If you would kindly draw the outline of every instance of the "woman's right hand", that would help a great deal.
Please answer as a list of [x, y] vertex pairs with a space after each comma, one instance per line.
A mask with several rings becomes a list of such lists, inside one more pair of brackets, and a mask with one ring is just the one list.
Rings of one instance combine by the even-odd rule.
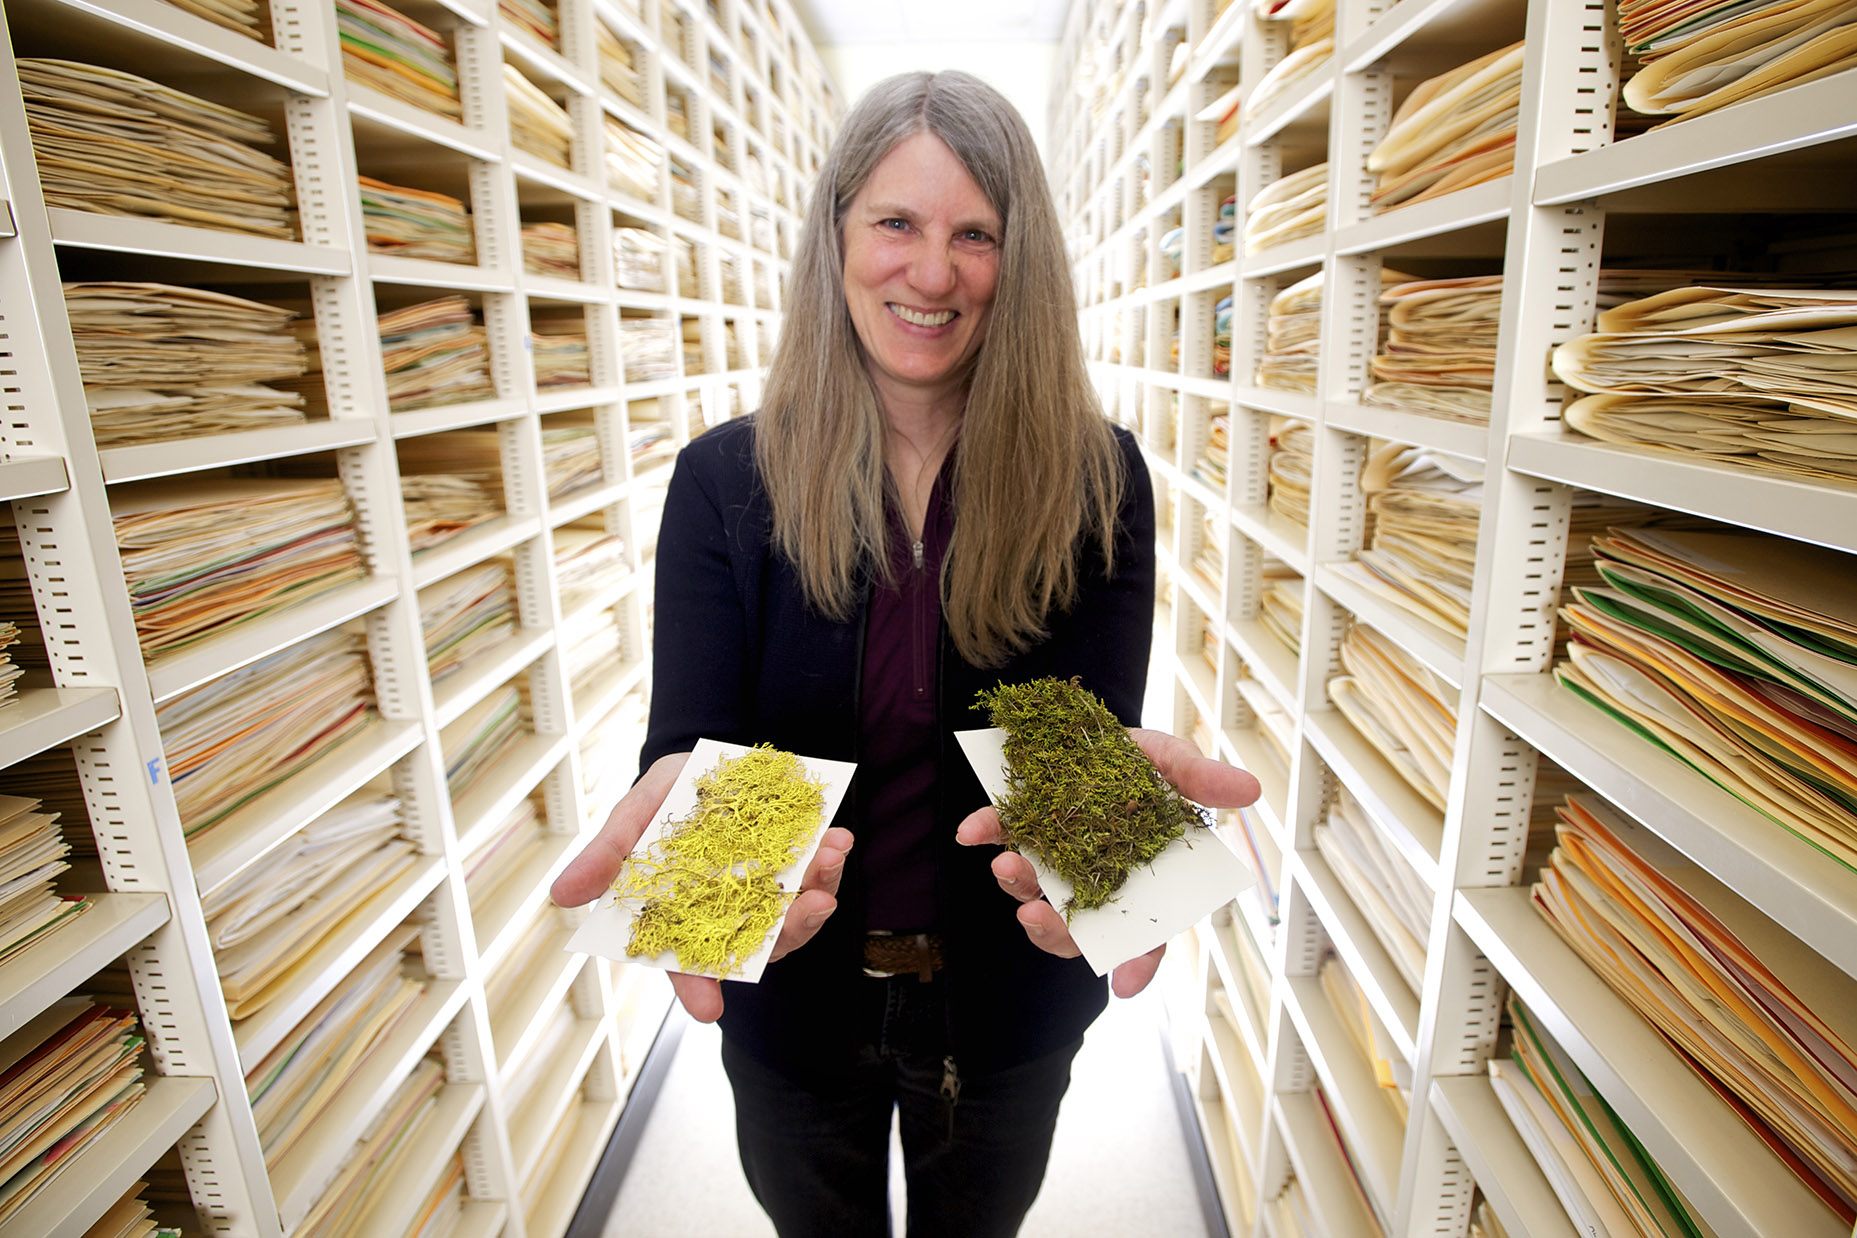
[[[626, 859], [662, 805], [691, 754], [679, 753], [660, 757], [617, 804], [593, 840], [566, 867], [551, 886], [551, 897], [558, 906], [577, 907], [596, 900], [611, 887]], [[836, 895], [852, 840], [850, 831], [836, 827], [827, 830], [787, 911], [771, 959], [778, 959], [809, 941], [836, 907]], [[724, 1004], [718, 980], [671, 971], [672, 988], [690, 1015], [701, 1022], [713, 1022], [721, 1015]]]

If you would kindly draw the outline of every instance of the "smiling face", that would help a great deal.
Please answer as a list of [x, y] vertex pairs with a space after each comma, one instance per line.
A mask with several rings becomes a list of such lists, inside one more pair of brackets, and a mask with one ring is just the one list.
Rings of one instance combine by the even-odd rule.
[[933, 134], [922, 131], [902, 141], [881, 160], [849, 206], [843, 224], [845, 297], [873, 379], [885, 407], [898, 407], [900, 402], [957, 401], [967, 366], [982, 344], [997, 283], [1002, 220], [950, 148]]

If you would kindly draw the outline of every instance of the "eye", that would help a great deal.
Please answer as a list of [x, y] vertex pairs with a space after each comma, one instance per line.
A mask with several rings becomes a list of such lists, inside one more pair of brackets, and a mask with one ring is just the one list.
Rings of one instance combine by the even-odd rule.
[[985, 245], [995, 244], [995, 238], [989, 233], [981, 229], [969, 229], [957, 234], [960, 239], [972, 244]]
[[878, 225], [880, 229], [895, 231], [905, 231], [909, 226], [908, 221], [900, 218], [892, 217], [881, 220]]

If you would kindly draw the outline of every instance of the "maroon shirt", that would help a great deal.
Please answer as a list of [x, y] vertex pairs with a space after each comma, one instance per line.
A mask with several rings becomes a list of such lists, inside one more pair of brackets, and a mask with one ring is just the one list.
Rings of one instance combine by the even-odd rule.
[[901, 511], [889, 509], [889, 544], [893, 584], [874, 589], [867, 618], [860, 704], [862, 747], [858, 774], [867, 815], [857, 843], [869, 885], [867, 929], [914, 932], [935, 927], [935, 848], [933, 840], [937, 746], [937, 658], [940, 641], [939, 579], [954, 516], [946, 494], [949, 470], [944, 467], [930, 494], [919, 563]]

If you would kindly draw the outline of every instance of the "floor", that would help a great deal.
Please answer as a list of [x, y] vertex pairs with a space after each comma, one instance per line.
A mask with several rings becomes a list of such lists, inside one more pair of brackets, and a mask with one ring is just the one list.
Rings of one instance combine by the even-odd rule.
[[[1153, 988], [1131, 1000], [1114, 1002], [1086, 1037], [1061, 1114], [1046, 1182], [1022, 1230], [1024, 1238], [1208, 1238], [1162, 1047], [1162, 1004]], [[681, 1043], [602, 1234], [607, 1238], [772, 1238], [774, 1230], [754, 1202], [735, 1158], [731, 1096], [718, 1059], [719, 1032], [686, 1020]], [[892, 1185], [900, 1236], [903, 1205], [900, 1178]]]

